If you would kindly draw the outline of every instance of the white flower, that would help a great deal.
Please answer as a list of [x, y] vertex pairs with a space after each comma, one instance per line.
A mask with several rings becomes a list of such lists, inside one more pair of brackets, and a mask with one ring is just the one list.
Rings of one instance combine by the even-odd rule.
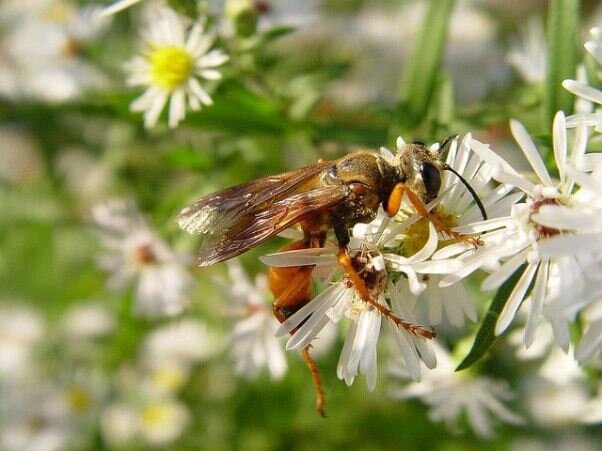
[[5, 307], [0, 310], [0, 377], [19, 377], [27, 374], [33, 361], [32, 356], [34, 346], [40, 342], [43, 337], [45, 331], [45, 327], [41, 317], [35, 312], [27, 307]]
[[[584, 155], [587, 143], [587, 129], [583, 125], [577, 128], [572, 153], [568, 152], [567, 135], [564, 116], [561, 111], [555, 117], [553, 131], [554, 153], [560, 176], [559, 182], [553, 182], [532, 140], [522, 125], [516, 121], [511, 122], [512, 132], [540, 182], [537, 186], [526, 177], [518, 174], [512, 167], [485, 145], [475, 140], [470, 141], [472, 148], [480, 157], [495, 168], [493, 177], [502, 183], [517, 186], [526, 196], [526, 201], [513, 205], [510, 216], [480, 222], [467, 229], [458, 228], [464, 232], [486, 232], [479, 237], [486, 245], [463, 260], [464, 268], [455, 275], [448, 276], [448, 280], [453, 281], [496, 259], [503, 259], [504, 263], [483, 281], [482, 288], [486, 290], [498, 289], [517, 269], [524, 265], [524, 271], [509, 297], [496, 324], [495, 332], [499, 335], [508, 327], [519, 307], [525, 298], [530, 285], [534, 284], [532, 293], [524, 304], [530, 306], [525, 333], [525, 343], [528, 347], [533, 341], [536, 328], [540, 322], [544, 305], [551, 303], [554, 299], [576, 299], [585, 291], [586, 283], [580, 253], [591, 251], [591, 245], [585, 237], [574, 236], [573, 248], [555, 256], [541, 254], [541, 247], [554, 244], [554, 237], [567, 234], [566, 216], [553, 218], [543, 214], [548, 206], [560, 206], [573, 207], [574, 203], [571, 195], [574, 181], [567, 171], [573, 165], [582, 167], [587, 165], [588, 155]], [[567, 322], [557, 318], [548, 318], [552, 322], [557, 343], [566, 349], [569, 341]], [[576, 207], [572, 214], [579, 214]]]
[[540, 368], [537, 376], [528, 380], [525, 386], [525, 399], [532, 416], [539, 424], [550, 427], [558, 427], [581, 424], [594, 424], [602, 421], [602, 407], [599, 400], [591, 395], [585, 374], [574, 358], [558, 349], [554, 349], [547, 357]]
[[63, 329], [68, 338], [74, 340], [84, 340], [93, 339], [104, 336], [111, 332], [115, 327], [115, 319], [109, 310], [100, 304], [88, 303], [87, 304], [77, 305], [70, 309], [66, 314], [63, 320]]
[[139, 412], [139, 429], [142, 439], [148, 444], [155, 446], [159, 446], [166, 445], [173, 442], [179, 438], [183, 433], [190, 420], [190, 414], [187, 408], [183, 403], [173, 400], [153, 400], [142, 406], [142, 408]]
[[189, 304], [188, 293], [192, 280], [181, 257], [174, 253], [151, 229], [132, 202], [112, 201], [97, 206], [93, 209], [92, 216], [106, 253], [99, 258], [99, 266], [112, 274], [107, 284], [111, 289], [120, 290], [133, 281], [136, 285], [134, 310], [139, 314], [151, 317], [166, 315], [178, 315]]
[[250, 379], [254, 379], [264, 367], [268, 369], [270, 376], [276, 380], [281, 379], [287, 371], [287, 363], [281, 344], [274, 336], [279, 324], [267, 303], [269, 295], [266, 275], [258, 275], [253, 284], [249, 279], [238, 260], [233, 260], [227, 263], [230, 282], [229, 292], [235, 304], [232, 311], [232, 315], [236, 320], [230, 339], [231, 354], [235, 362], [236, 373]]
[[219, 338], [205, 323], [191, 319], [186, 319], [169, 323], [156, 329], [146, 337], [143, 345], [144, 353], [143, 359], [152, 366], [170, 364], [180, 365], [186, 368], [210, 358], [220, 351], [221, 346]]
[[100, 420], [100, 427], [103, 438], [109, 445], [117, 447], [123, 446], [134, 439], [137, 432], [138, 424], [135, 410], [126, 403], [119, 402], [115, 402], [106, 407], [102, 413]]
[[80, 97], [85, 90], [104, 88], [107, 81], [103, 74], [89, 63], [83, 55], [82, 50], [89, 42], [97, 38], [108, 24], [99, 17], [99, 8], [89, 6], [80, 8], [62, 0], [48, 0], [34, 8], [16, 9], [6, 25], [7, 32], [3, 44], [6, 53], [5, 66], [6, 74], [4, 79], [8, 82], [11, 77], [13, 82], [0, 87], [0, 91], [12, 98], [31, 97], [50, 102], [63, 102]]
[[173, 128], [185, 117], [187, 107], [196, 112], [204, 105], [212, 105], [212, 99], [200, 83], [199, 79], [216, 80], [221, 79], [221, 73], [214, 68], [228, 61], [228, 56], [218, 49], [210, 50], [214, 40], [212, 35], [205, 33], [202, 21], [190, 25], [187, 20], [168, 9], [163, 8], [156, 10], [149, 27], [144, 35], [145, 48], [142, 56], [136, 57], [129, 62], [127, 67], [130, 74], [128, 80], [129, 86], [147, 86], [146, 91], [130, 105], [133, 112], [144, 112], [145, 127], [151, 127], [156, 124], [163, 109], [168, 102], [168, 125]]
[[[414, 382], [404, 387], [391, 390], [391, 396], [398, 399], [418, 398], [430, 406], [429, 417], [431, 421], [444, 421], [453, 432], [458, 432], [458, 422], [462, 416], [466, 414], [470, 426], [476, 434], [482, 437], [491, 437], [493, 433], [492, 417], [513, 424], [523, 424], [523, 419], [505, 406], [504, 402], [514, 398], [506, 383], [477, 375], [469, 371], [454, 372], [456, 364], [448, 351], [435, 342], [433, 345], [438, 363], [436, 368], [431, 370], [425, 369], [423, 379], [420, 383]], [[407, 368], [402, 364], [396, 364], [391, 371], [392, 375], [407, 380], [408, 376]]]
[[[375, 388], [377, 372], [377, 348], [383, 313], [360, 298], [355, 288], [348, 278], [345, 276], [332, 284], [283, 322], [278, 330], [276, 335], [283, 336], [295, 331], [287, 343], [287, 349], [301, 350], [310, 345], [319, 333], [330, 323], [340, 323], [343, 318], [349, 320], [350, 324], [337, 368], [337, 376], [350, 386], [358, 374], [364, 374], [370, 391]], [[375, 281], [368, 288], [374, 301], [388, 309], [387, 298], [390, 299], [393, 313], [407, 323], [418, 324], [411, 310], [400, 296], [397, 286], [391, 279], [383, 255], [378, 243], [379, 236], [366, 235], [364, 239], [356, 237], [351, 240], [349, 253], [361, 266], [364, 275], [373, 274]], [[420, 370], [419, 359], [423, 359], [430, 368], [437, 364], [425, 338], [411, 333], [387, 319], [387, 323], [395, 340], [398, 350], [410, 369], [413, 378], [420, 379]], [[284, 252], [263, 257], [261, 261], [272, 266], [292, 266], [317, 265], [316, 271], [333, 276], [338, 267], [333, 248], [326, 248]], [[408, 264], [399, 264], [397, 270], [411, 274], [415, 274]]]
[[[427, 304], [429, 324], [440, 324], [444, 312], [450, 324], [459, 327], [463, 325], [466, 317], [473, 321], [477, 320], [475, 307], [459, 277], [453, 276], [443, 278], [445, 274], [453, 273], [458, 274], [469, 269], [457, 261], [445, 259], [462, 253], [466, 256], [485, 251], [491, 243], [481, 237], [482, 244], [476, 249], [463, 243], [452, 242], [445, 236], [437, 237], [436, 233], [429, 232], [432, 228], [427, 218], [419, 218], [412, 209], [401, 209], [394, 220], [400, 224], [386, 229], [381, 240], [386, 247], [401, 250], [402, 256], [385, 253], [385, 259], [391, 262], [393, 270], [400, 270], [395, 266], [406, 262], [420, 274], [418, 282], [414, 282], [411, 274], [407, 273], [410, 282], [409, 290], [402, 288], [404, 298], [408, 299], [412, 306], [417, 302], [416, 296], [422, 292]], [[512, 187], [507, 185], [491, 187], [493, 168], [470, 150], [471, 134], [466, 134], [458, 147], [456, 139], [451, 144], [445, 163], [471, 184], [481, 200], [489, 221], [494, 221], [498, 218], [509, 214], [511, 207], [522, 195], [510, 193]], [[461, 231], [465, 233], [479, 233], [472, 228], [483, 221], [483, 214], [469, 191], [452, 172], [444, 171], [440, 194], [428, 207], [433, 217], [441, 223], [455, 231]], [[400, 148], [404, 143], [400, 138], [396, 146]], [[420, 247], [424, 247], [421, 252], [416, 252]]]
[[540, 83], [545, 80], [547, 67], [547, 51], [546, 40], [543, 23], [540, 17], [530, 17], [526, 23], [519, 27], [519, 39], [512, 47], [507, 56], [508, 61], [524, 80], [530, 83]]

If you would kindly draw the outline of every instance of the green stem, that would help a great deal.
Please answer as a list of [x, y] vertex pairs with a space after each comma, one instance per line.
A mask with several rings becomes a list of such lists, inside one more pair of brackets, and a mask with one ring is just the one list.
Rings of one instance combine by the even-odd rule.
[[562, 81], [568, 78], [574, 78], [576, 73], [579, 25], [579, 0], [552, 0], [550, 4], [547, 27], [548, 45], [548, 64], [544, 103], [544, 116], [543, 131], [548, 133], [551, 128], [554, 116], [558, 110], [562, 110], [567, 114], [572, 113], [575, 97], [562, 87]]
[[412, 55], [403, 73], [400, 93], [401, 101], [405, 106], [404, 117], [400, 117], [400, 122], [409, 123], [415, 126], [423, 120], [430, 104], [437, 76], [439, 72], [444, 48], [444, 43], [455, 0], [430, 0], [420, 33], [417, 37]]

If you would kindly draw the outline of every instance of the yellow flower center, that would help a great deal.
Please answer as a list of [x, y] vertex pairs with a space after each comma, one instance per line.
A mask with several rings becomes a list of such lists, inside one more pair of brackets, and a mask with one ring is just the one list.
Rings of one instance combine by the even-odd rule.
[[154, 85], [167, 90], [173, 90], [177, 88], [191, 75], [193, 67], [193, 63], [191, 55], [185, 48], [172, 46], [168, 47], [157, 47], [152, 50], [149, 56], [149, 60], [151, 68], [151, 76]]
[[169, 418], [172, 413], [172, 409], [169, 404], [163, 403], [158, 402], [158, 403], [149, 404], [143, 409], [142, 414], [142, 419], [143, 423], [149, 426], [158, 426], [164, 424]]
[[185, 381], [185, 375], [182, 370], [175, 368], [163, 368], [155, 371], [152, 376], [152, 380], [154, 384], [163, 389], [171, 392], [175, 391], [181, 387]]
[[91, 401], [89, 396], [87, 392], [82, 388], [74, 387], [68, 391], [66, 395], [68, 404], [71, 409], [76, 412], [80, 412], [85, 411], [90, 407]]
[[[424, 247], [429, 237], [429, 222], [428, 218], [422, 218], [414, 223], [403, 232], [406, 236], [403, 241], [401, 252], [406, 257], [413, 255]], [[454, 228], [457, 224], [457, 219], [455, 215], [446, 213], [444, 208], [439, 204], [431, 213], [443, 224], [449, 228]], [[439, 247], [443, 247], [448, 244], [449, 239], [445, 241], [439, 241]]]

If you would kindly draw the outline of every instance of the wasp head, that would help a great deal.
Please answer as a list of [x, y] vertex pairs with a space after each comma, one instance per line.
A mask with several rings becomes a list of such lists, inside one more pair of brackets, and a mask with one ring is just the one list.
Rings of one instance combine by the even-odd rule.
[[441, 160], [441, 155], [451, 140], [446, 140], [438, 149], [432, 150], [422, 143], [415, 142], [403, 145], [399, 150], [395, 158], [394, 163], [400, 173], [400, 178], [405, 185], [411, 190], [426, 204], [435, 198], [438, 194], [441, 187], [441, 174], [444, 169], [444, 164]]

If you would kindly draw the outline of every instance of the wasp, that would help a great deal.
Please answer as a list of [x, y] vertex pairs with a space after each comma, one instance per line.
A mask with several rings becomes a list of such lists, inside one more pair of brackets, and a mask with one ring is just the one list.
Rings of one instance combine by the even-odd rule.
[[[398, 213], [404, 194], [419, 214], [430, 219], [438, 230], [452, 238], [476, 245], [479, 240], [451, 231], [426, 209], [426, 205], [437, 197], [441, 187], [442, 171], [450, 171], [456, 174], [474, 197], [485, 219], [487, 215], [477, 195], [467, 182], [440, 158], [455, 136], [444, 141], [435, 151], [419, 141], [404, 145], [390, 161], [376, 151], [356, 151], [335, 161], [323, 161], [288, 172], [241, 184], [204, 197], [183, 209], [178, 216], [178, 225], [189, 233], [203, 235], [197, 261], [200, 266], [207, 266], [238, 256], [284, 230], [298, 224], [303, 232], [303, 239], [283, 246], [282, 251], [324, 247], [329, 232], [333, 230], [338, 246], [337, 259], [362, 300], [370, 304], [399, 327], [426, 338], [432, 338], [435, 334], [432, 329], [408, 322], [396, 316], [386, 307], [374, 300], [370, 288], [361, 274], [361, 266], [355, 256], [350, 256], [347, 247], [350, 240], [350, 230], [356, 223], [368, 223], [374, 220], [381, 206], [390, 218]], [[311, 300], [311, 266], [277, 268], [271, 266], [268, 276], [270, 288], [274, 296], [273, 312], [281, 323]], [[323, 414], [323, 395], [316, 367], [306, 347], [302, 353], [310, 369], [318, 394], [318, 411]]]

